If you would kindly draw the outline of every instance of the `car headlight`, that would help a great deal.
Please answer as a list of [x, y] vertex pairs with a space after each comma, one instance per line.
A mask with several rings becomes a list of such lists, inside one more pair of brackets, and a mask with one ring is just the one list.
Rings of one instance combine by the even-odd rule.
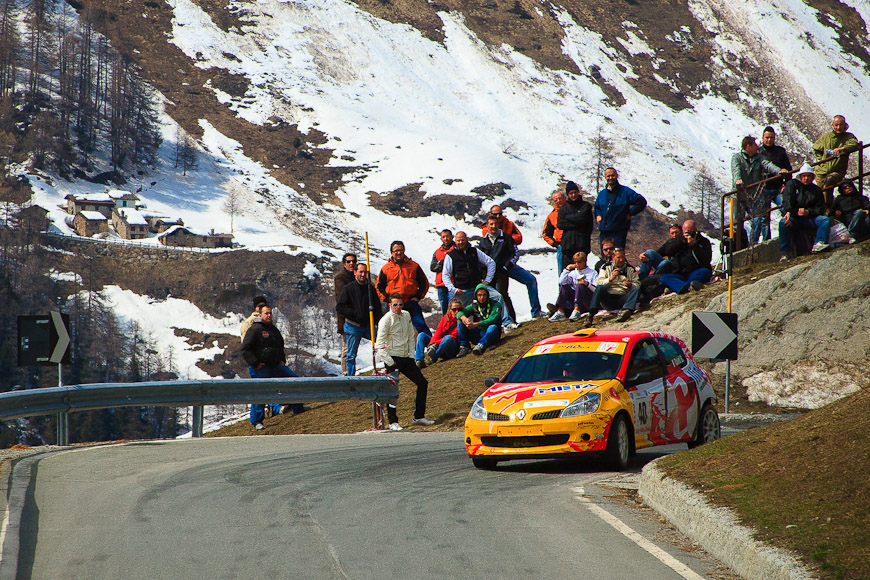
[[469, 417], [473, 419], [485, 421], [487, 420], [487, 412], [483, 404], [483, 397], [481, 394], [477, 399], [472, 406]]
[[601, 398], [599, 394], [593, 392], [582, 395], [561, 412], [560, 417], [572, 417], [586, 415], [595, 412], [599, 407]]

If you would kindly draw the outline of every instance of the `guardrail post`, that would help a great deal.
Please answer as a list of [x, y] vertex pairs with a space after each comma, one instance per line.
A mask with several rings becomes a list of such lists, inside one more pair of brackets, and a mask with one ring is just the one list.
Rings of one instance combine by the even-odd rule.
[[204, 419], [203, 415], [204, 411], [204, 406], [193, 406], [191, 433], [192, 437], [201, 437], [203, 433], [203, 425]]
[[59, 412], [57, 418], [57, 444], [64, 446], [69, 445], [69, 433], [68, 412]]

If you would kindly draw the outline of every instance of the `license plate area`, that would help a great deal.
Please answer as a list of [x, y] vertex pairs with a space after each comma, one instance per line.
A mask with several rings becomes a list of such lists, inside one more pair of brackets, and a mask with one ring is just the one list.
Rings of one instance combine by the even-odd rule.
[[498, 427], [497, 434], [498, 437], [514, 437], [537, 436], [544, 435], [541, 426], [504, 426], [502, 427]]

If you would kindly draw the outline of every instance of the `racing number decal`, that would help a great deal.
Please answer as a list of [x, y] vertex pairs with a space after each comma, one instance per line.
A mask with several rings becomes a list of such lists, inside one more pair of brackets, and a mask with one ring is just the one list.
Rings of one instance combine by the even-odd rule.
[[648, 410], [648, 405], [647, 401], [638, 401], [636, 408], [636, 417], [641, 425], [647, 425], [649, 417]]

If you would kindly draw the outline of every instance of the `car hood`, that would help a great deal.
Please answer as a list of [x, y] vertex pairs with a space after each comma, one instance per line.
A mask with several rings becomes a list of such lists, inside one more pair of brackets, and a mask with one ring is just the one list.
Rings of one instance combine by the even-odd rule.
[[616, 379], [601, 381], [588, 381], [545, 383], [500, 383], [492, 386], [483, 395], [483, 402], [487, 411], [502, 414], [511, 414], [523, 409], [547, 409], [564, 408], [584, 394], [594, 391], [599, 393], [606, 392], [611, 388], [622, 384]]

